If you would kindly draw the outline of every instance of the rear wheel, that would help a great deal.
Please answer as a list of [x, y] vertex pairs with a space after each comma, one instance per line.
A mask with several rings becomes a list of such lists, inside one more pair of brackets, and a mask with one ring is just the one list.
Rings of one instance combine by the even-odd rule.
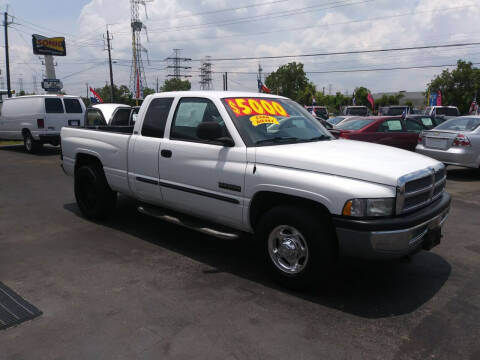
[[88, 218], [94, 220], [103, 220], [110, 216], [115, 208], [117, 197], [116, 192], [112, 191], [108, 184], [101, 166], [97, 164], [88, 164], [81, 167], [75, 171], [74, 187], [75, 195], [77, 203], [83, 215]]
[[260, 221], [258, 228], [258, 234], [265, 243], [266, 260], [274, 280], [289, 288], [299, 289], [308, 287], [326, 278], [334, 269], [338, 259], [336, 241], [333, 229], [326, 215], [313, 210], [292, 206], [278, 206], [265, 213]]
[[27, 131], [24, 135], [24, 144], [25, 150], [29, 153], [34, 154], [39, 152], [42, 148], [43, 144], [33, 139], [31, 133]]

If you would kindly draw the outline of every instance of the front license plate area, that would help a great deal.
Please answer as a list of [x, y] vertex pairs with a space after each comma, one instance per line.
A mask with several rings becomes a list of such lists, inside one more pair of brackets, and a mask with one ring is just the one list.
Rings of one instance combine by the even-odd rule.
[[423, 249], [428, 250], [429, 250], [436, 246], [440, 244], [442, 235], [441, 232], [441, 227], [435, 227], [437, 228], [429, 229], [429, 230], [426, 235], [423, 244]]

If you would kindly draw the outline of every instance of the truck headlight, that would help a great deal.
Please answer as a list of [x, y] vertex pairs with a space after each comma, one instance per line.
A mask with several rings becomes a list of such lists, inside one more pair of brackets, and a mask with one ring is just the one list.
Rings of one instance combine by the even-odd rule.
[[342, 215], [346, 216], [357, 217], [365, 217], [388, 216], [393, 215], [395, 206], [395, 198], [378, 198], [376, 199], [354, 199], [348, 200], [345, 204], [343, 208]]

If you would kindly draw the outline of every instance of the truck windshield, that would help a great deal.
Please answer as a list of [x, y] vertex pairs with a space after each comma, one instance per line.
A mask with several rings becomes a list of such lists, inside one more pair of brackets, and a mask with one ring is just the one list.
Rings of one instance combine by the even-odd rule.
[[299, 142], [329, 140], [333, 139], [329, 132], [303, 107], [291, 100], [282, 98], [250, 97], [234, 97], [221, 99], [226, 109], [247, 146], [258, 146], [288, 144]]

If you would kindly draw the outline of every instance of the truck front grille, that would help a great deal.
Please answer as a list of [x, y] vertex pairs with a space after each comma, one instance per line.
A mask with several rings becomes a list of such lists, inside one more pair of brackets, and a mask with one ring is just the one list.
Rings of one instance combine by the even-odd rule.
[[446, 182], [446, 173], [444, 165], [442, 168], [438, 169], [431, 168], [419, 171], [402, 177], [399, 180], [397, 188], [397, 200], [396, 213], [401, 214], [410, 212], [420, 208], [426, 206], [440, 197], [444, 190]]

